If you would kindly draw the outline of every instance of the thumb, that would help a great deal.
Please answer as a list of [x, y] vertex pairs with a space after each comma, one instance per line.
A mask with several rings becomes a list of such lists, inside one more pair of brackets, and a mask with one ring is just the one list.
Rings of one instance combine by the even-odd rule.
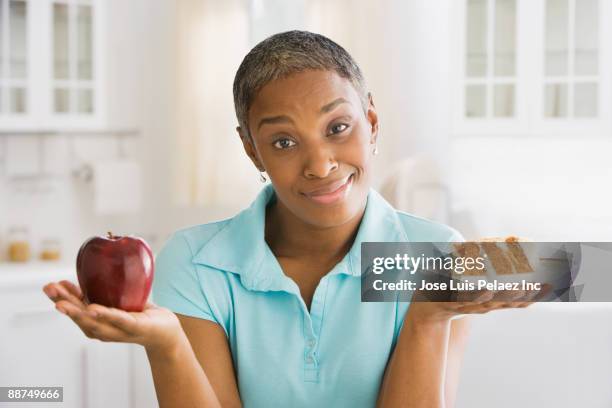
[[144, 307], [144, 309], [155, 309], [160, 307], [152, 301], [147, 301]]

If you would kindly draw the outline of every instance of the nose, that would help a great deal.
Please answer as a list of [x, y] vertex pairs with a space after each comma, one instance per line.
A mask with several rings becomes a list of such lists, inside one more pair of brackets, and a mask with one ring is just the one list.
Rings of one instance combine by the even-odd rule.
[[324, 178], [334, 171], [338, 168], [338, 164], [334, 156], [335, 156], [333, 149], [331, 149], [326, 146], [314, 146], [307, 150], [305, 161], [304, 170], [304, 176], [309, 179], [316, 178]]

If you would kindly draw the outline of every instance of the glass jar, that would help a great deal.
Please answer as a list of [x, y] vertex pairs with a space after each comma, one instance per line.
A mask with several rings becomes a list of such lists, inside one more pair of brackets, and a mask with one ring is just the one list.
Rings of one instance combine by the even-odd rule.
[[61, 259], [61, 245], [59, 239], [55, 238], [46, 238], [41, 241], [40, 259], [44, 261], [55, 261]]
[[26, 226], [16, 226], [9, 229], [8, 236], [8, 260], [12, 262], [25, 262], [29, 261], [31, 253], [29, 238], [29, 232]]

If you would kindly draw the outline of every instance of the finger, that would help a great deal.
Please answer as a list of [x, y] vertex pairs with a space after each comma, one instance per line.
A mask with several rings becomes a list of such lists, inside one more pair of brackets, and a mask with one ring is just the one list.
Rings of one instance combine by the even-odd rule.
[[480, 304], [475, 304], [471, 305], [468, 305], [457, 308], [457, 312], [464, 314], [481, 314], [486, 313], [490, 310], [487, 307]]
[[492, 299], [494, 295], [494, 292], [487, 290], [475, 290], [471, 291], [463, 291], [457, 294], [457, 303], [463, 305], [469, 305], [478, 303], [482, 303], [488, 301]]
[[483, 308], [490, 309], [498, 309], [510, 306], [510, 302], [500, 301], [491, 301], [482, 305]]
[[532, 294], [528, 294], [530, 295], [526, 295], [520, 299], [518, 299], [512, 302], [508, 302], [512, 304], [512, 307], [525, 307], [522, 305], [529, 305], [533, 303], [535, 303], [534, 296], [536, 295]]
[[46, 296], [47, 295], [53, 301], [58, 294], [54, 287], [55, 283], [53, 282], [47, 283], [49, 284], [44, 285], [42, 289]]
[[548, 291], [542, 291], [544, 290], [536, 291], [531, 290], [526, 292], [525, 295], [520, 298], [514, 300], [512, 303], [516, 303], [517, 305], [516, 307], [520, 307], [518, 305], [526, 303], [529, 304], [540, 301], [542, 299], [546, 296], [548, 295]]
[[65, 288], [72, 294], [78, 298], [82, 300], [83, 300], [83, 294], [79, 286], [76, 285], [72, 282], [68, 280], [62, 280], [58, 283], [61, 285]]
[[482, 314], [487, 313], [491, 311], [505, 309], [513, 307], [513, 302], [506, 302], [493, 300], [493, 301], [484, 302], [484, 303], [471, 306], [467, 306], [459, 309], [462, 313], [477, 313]]
[[454, 305], [453, 309], [460, 310], [469, 309], [467, 310], [479, 308], [484, 302], [467, 301], [465, 302], [459, 302]]
[[58, 282], [49, 282], [42, 288], [43, 292], [53, 301], [57, 301], [60, 296], [61, 298], [58, 288], [60, 286]]
[[505, 303], [518, 300], [525, 296], [525, 291], [521, 290], [499, 290], [495, 295], [493, 301], [497, 301]]
[[492, 309], [488, 307], [485, 306], [481, 306], [476, 308], [472, 311], [474, 312], [472, 313], [485, 314], [491, 311]]
[[59, 310], [63, 310], [68, 317], [82, 330], [87, 337], [90, 337], [90, 329], [95, 325], [95, 321], [92, 317], [86, 314], [83, 308], [76, 307], [75, 305], [70, 302], [66, 301], [61, 301], [56, 303], [56, 308]]
[[105, 322], [97, 321], [94, 319], [95, 321], [87, 325], [80, 326], [81, 330], [82, 330], [86, 337], [93, 339], [97, 339], [104, 342], [129, 342], [132, 337], [121, 330]]
[[495, 309], [502, 309], [513, 308], [517, 307], [523, 303], [522, 301], [512, 301], [510, 302], [496, 302], [491, 306]]
[[94, 338], [104, 342], [129, 342], [131, 336], [127, 334], [121, 330], [110, 324], [100, 321], [96, 318], [96, 324], [89, 327], [88, 333], [90, 338]]
[[128, 336], [124, 332], [113, 326], [107, 323], [102, 322], [85, 314], [86, 316], [80, 321], [79, 326], [87, 338], [97, 339], [106, 342], [123, 342], [128, 340]]
[[477, 293], [476, 299], [475, 300], [480, 303], [484, 303], [489, 301], [493, 299], [495, 296], [495, 292], [489, 290], [485, 290], [483, 291], [479, 291], [482, 293]]
[[56, 309], [61, 312], [72, 318], [72, 316], [73, 316], [81, 312], [84, 308], [85, 307], [78, 306], [73, 304], [73, 303], [66, 300], [58, 300], [55, 304]]
[[508, 309], [513, 308], [524, 308], [530, 305], [535, 302], [523, 301], [515, 301], [511, 302], [493, 302], [490, 306], [490, 310]]
[[85, 307], [85, 305], [81, 298], [77, 297], [64, 286], [60, 284], [55, 284], [55, 288], [58, 294], [57, 298], [63, 299], [68, 301], [79, 307]]
[[81, 310], [77, 309], [75, 311], [74, 304], [66, 307], [73, 307], [67, 313], [70, 317], [79, 327], [86, 337], [103, 341], [111, 341], [120, 342], [128, 340], [128, 336], [120, 330], [110, 324], [99, 321], [84, 309]]
[[486, 313], [491, 311], [508, 309], [513, 307], [511, 302], [492, 302], [482, 306], [485, 314]]
[[105, 307], [100, 305], [92, 304], [88, 306], [88, 310], [96, 314], [98, 320], [110, 324], [126, 333], [135, 335], [138, 334], [139, 328], [136, 318], [129, 313], [119, 309]]
[[43, 287], [43, 291], [52, 301], [56, 302], [58, 301], [66, 298], [66, 291], [61, 289], [61, 285], [60, 284], [55, 282], [50, 282], [52, 283], [49, 283]]

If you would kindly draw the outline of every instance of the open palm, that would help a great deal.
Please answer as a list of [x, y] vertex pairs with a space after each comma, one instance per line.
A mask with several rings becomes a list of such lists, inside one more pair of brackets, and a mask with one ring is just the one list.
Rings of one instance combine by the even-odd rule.
[[140, 344], [149, 347], [162, 347], [171, 343], [180, 336], [181, 326], [175, 314], [169, 310], [148, 302], [142, 312], [128, 312], [115, 308], [107, 307], [97, 304], [85, 304], [83, 294], [79, 287], [67, 280], [53, 282], [42, 287], [45, 293], [55, 304], [56, 309], [71, 318], [79, 327], [87, 337], [106, 342], [123, 342]]
[[512, 308], [525, 308], [547, 296], [553, 287], [548, 284], [543, 284], [541, 290], [514, 291], [506, 290], [490, 291], [492, 290], [480, 290], [468, 291], [454, 295], [455, 301], [450, 302], [436, 301], [429, 301], [428, 292], [416, 291], [411, 303], [410, 307], [412, 315], [416, 314], [422, 319], [446, 319], [455, 315], [468, 314], [482, 314], [496, 310]]

